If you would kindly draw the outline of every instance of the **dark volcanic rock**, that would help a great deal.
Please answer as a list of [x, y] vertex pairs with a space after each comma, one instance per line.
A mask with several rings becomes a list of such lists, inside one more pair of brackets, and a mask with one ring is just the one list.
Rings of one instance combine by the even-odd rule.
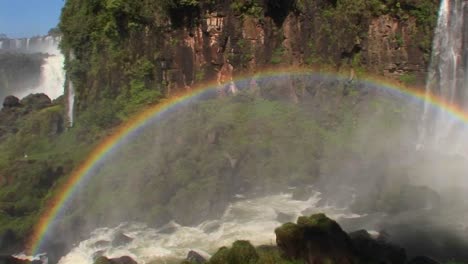
[[381, 263], [396, 264], [405, 263], [406, 259], [406, 253], [404, 249], [400, 247], [387, 242], [385, 240], [372, 238], [370, 234], [365, 230], [358, 230], [360, 231], [353, 232], [349, 234], [355, 247], [358, 252], [359, 256], [363, 259], [372, 263]]
[[275, 230], [277, 244], [286, 259], [303, 260], [307, 263], [312, 264], [332, 263], [341, 264], [349, 264], [354, 263], [357, 257], [351, 240], [336, 222], [330, 219], [323, 214], [316, 214], [309, 217], [301, 217], [297, 220], [297, 224], [287, 223], [283, 225]]
[[4, 99], [3, 106], [5, 108], [10, 108], [17, 107], [21, 106], [19, 99], [16, 97], [11, 95], [9, 96], [8, 96]]
[[187, 261], [191, 263], [202, 264], [207, 262], [205, 258], [195, 251], [191, 250], [188, 254], [186, 258]]

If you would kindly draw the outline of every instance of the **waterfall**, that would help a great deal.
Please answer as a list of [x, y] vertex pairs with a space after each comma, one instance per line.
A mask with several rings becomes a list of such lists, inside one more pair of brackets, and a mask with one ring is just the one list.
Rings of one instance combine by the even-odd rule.
[[67, 105], [68, 109], [67, 113], [69, 125], [69, 127], [71, 127], [73, 126], [74, 110], [74, 105], [75, 93], [73, 83], [70, 79], [68, 82], [67, 101]]
[[[38, 82], [34, 83], [29, 83], [27, 87], [19, 86], [13, 90], [7, 91], [11, 94], [20, 98], [24, 97], [32, 93], [43, 93], [48, 95], [51, 99], [55, 99], [64, 94], [65, 72], [63, 68], [64, 64], [64, 57], [58, 48], [61, 38], [58, 36], [45, 36], [43, 37], [39, 37], [15, 39], [1, 38], [0, 45], [0, 53], [27, 54], [31, 54], [40, 53], [44, 55], [43, 62], [40, 69], [40, 77]], [[30, 76], [23, 76], [24, 78], [28, 78]]]
[[[454, 106], [464, 111], [468, 111], [468, 21], [465, 21], [465, 17], [468, 17], [468, 2], [465, 0], [442, 0], [433, 45], [432, 57], [427, 80], [426, 93], [435, 95], [448, 104]], [[423, 116], [423, 126], [421, 130], [421, 137], [420, 146], [423, 146], [445, 151], [449, 154], [456, 154], [468, 157], [468, 129], [463, 126], [460, 122], [440, 109], [435, 109], [431, 107], [430, 103], [426, 103]]]
[[65, 73], [63, 68], [64, 62], [64, 57], [58, 47], [58, 43], [47, 40], [56, 38], [59, 40], [61, 38], [48, 36], [44, 38], [44, 37], [28, 39], [14, 40], [15, 46], [14, 52], [23, 53], [38, 53], [36, 52], [47, 54], [41, 67], [40, 82], [32, 87], [26, 87], [13, 93], [13, 95], [21, 98], [33, 93], [43, 93], [48, 95], [51, 99], [55, 99], [64, 94]]
[[[74, 107], [75, 93], [74, 86], [72, 81], [68, 76], [68, 82], [67, 89], [68, 87], [67, 96], [67, 107], [68, 111], [67, 112], [69, 124], [69, 128], [73, 126], [74, 116]], [[71, 61], [75, 59], [75, 56], [72, 50], [69, 55]]]

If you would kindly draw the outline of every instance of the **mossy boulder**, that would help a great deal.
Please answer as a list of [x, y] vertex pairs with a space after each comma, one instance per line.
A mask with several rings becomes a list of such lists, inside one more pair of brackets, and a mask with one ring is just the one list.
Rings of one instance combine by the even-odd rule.
[[20, 101], [22, 105], [31, 110], [39, 110], [47, 107], [51, 105], [52, 101], [51, 100], [47, 95], [42, 93], [37, 93], [39, 94], [30, 94], [24, 98]]
[[330, 263], [342, 264], [355, 263], [357, 258], [355, 249], [350, 238], [341, 228], [337, 223], [323, 214], [316, 214], [309, 217], [298, 217], [297, 224], [291, 223], [287, 223], [283, 225], [275, 230], [277, 244], [282, 253], [284, 258], [291, 260], [303, 260], [307, 263], [321, 264]]
[[252, 244], [248, 241], [241, 240], [233, 243], [233, 245], [228, 255], [228, 263], [231, 264], [241, 264], [256, 263], [259, 257], [255, 249]]
[[229, 249], [226, 247], [221, 247], [212, 257], [209, 262], [209, 264], [222, 264], [227, 263], [228, 259]]
[[231, 248], [222, 247], [218, 251], [210, 260], [208, 263], [213, 264], [251, 264], [255, 263], [259, 260], [259, 256], [255, 248], [249, 241], [240, 240], [233, 243]]

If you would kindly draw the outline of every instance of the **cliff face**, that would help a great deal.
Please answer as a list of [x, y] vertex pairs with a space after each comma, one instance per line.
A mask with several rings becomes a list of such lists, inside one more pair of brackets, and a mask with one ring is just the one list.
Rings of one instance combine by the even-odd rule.
[[106, 98], [115, 98], [125, 94], [125, 105], [147, 103], [135, 96], [137, 90], [147, 90], [150, 102], [175, 90], [186, 89], [203, 80], [229, 81], [233, 76], [244, 73], [253, 73], [264, 67], [313, 66], [325, 67], [334, 71], [352, 68], [358, 73], [366, 71], [395, 78], [409, 84], [422, 83], [428, 63], [433, 29], [437, 18], [438, 0], [363, 1], [301, 0], [292, 1], [278, 0], [158, 1], [141, 1], [141, 3], [119, 0], [105, 2], [69, 0], [64, 9], [61, 26], [64, 36], [62, 45], [66, 54], [72, 51], [76, 54], [76, 60], [67, 64], [69, 75], [77, 86], [79, 112]]

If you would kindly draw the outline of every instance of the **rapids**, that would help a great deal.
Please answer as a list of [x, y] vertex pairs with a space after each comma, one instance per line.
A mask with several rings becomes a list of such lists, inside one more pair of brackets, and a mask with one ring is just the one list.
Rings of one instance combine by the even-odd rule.
[[[95, 230], [88, 239], [81, 242], [73, 248], [73, 250], [59, 261], [60, 264], [92, 264], [94, 257], [101, 255], [111, 257], [130, 256], [139, 263], [145, 263], [156, 259], [161, 261], [173, 259], [183, 259], [191, 249], [205, 255], [212, 254], [221, 246], [228, 246], [233, 242], [240, 239], [249, 240], [255, 245], [275, 245], [274, 229], [282, 224], [278, 219], [278, 214], [282, 213], [290, 217], [290, 221], [294, 221], [305, 209], [309, 212], [324, 212], [329, 216], [336, 219], [360, 217], [344, 209], [319, 205], [320, 193], [316, 193], [306, 201], [293, 200], [291, 194], [281, 194], [259, 198], [242, 200], [232, 203], [226, 210], [221, 219], [206, 221], [195, 227], [182, 226], [172, 222], [158, 229], [149, 228], [145, 224], [137, 223], [125, 223], [113, 228], [100, 228]], [[112, 247], [111, 242], [114, 236], [123, 233], [134, 240], [124, 246]]]

